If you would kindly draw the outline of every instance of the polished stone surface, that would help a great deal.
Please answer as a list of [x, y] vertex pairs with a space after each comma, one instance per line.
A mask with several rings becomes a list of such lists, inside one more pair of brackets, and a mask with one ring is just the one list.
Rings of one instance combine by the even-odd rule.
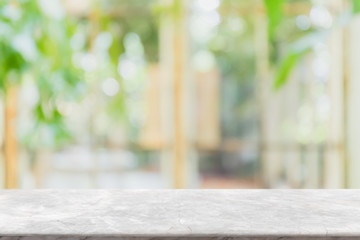
[[239, 239], [243, 240], [288, 239], [360, 239], [360, 190], [154, 190], [150, 191], [92, 190], [36, 190], [32, 191], [6, 190], [0, 192], [0, 240], [11, 239], [33, 240], [38, 239], [140, 239]]

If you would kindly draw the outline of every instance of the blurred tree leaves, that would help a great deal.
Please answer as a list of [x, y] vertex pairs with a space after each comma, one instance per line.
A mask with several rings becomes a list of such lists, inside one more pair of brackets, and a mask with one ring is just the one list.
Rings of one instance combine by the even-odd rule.
[[358, 0], [352, 0], [353, 9], [353, 13], [355, 14], [359, 14], [360, 12], [360, 1]]
[[[54, 147], [59, 146], [69, 139], [70, 134], [66, 129], [63, 119], [57, 108], [57, 104], [61, 99], [68, 98], [71, 94], [75, 99], [79, 94], [77, 86], [81, 78], [81, 71], [73, 67], [71, 63], [72, 51], [70, 47], [69, 40], [75, 28], [75, 23], [67, 18], [61, 19], [53, 19], [45, 14], [38, 5], [40, 1], [15, 1], [1, 1], [0, 6], [0, 88], [6, 92], [7, 84], [20, 84], [24, 73], [29, 73], [36, 85], [39, 96], [38, 102], [33, 110], [33, 117], [35, 121], [35, 126], [26, 134], [22, 134], [25, 146], [32, 148], [43, 146], [49, 146]], [[44, 132], [51, 137], [44, 138]]]
[[282, 87], [286, 82], [292, 70], [295, 66], [297, 63], [299, 59], [303, 54], [301, 53], [289, 53], [285, 58], [281, 64], [281, 65], [277, 71], [276, 79], [274, 83], [274, 86], [276, 90]]
[[12, 46], [5, 42], [0, 40], [0, 51], [1, 55], [0, 60], [0, 89], [7, 91], [6, 90], [7, 81], [9, 81], [8, 74], [12, 71], [20, 72], [23, 71], [26, 66], [26, 62], [21, 54], [12, 47]]
[[[274, 89], [277, 90], [285, 85], [292, 71], [301, 58], [307, 53], [310, 52], [317, 42], [325, 40], [332, 28], [326, 30], [322, 29], [314, 29], [308, 32], [293, 43], [288, 46], [286, 53], [281, 59], [280, 64], [275, 64], [277, 66], [274, 83]], [[284, 18], [284, 14], [283, 9], [284, 0], [264, 0], [264, 4], [266, 8], [267, 12], [268, 22], [268, 33], [270, 42], [273, 43], [276, 41], [276, 32], [279, 27], [281, 22]], [[352, 0], [352, 10], [353, 14], [360, 14], [360, 0]], [[337, 24], [341, 23], [342, 19], [341, 17], [337, 19], [338, 23]]]
[[[273, 85], [275, 90], [280, 89], [287, 81], [292, 71], [298, 62], [312, 46], [313, 41], [307, 41], [311, 39], [306, 36], [305, 35], [304, 39], [300, 39], [297, 43], [290, 44], [290, 46], [286, 52], [285, 56], [273, 58], [268, 59], [276, 66], [275, 80]], [[272, 52], [269, 56], [278, 55], [279, 50], [277, 47], [277, 38], [276, 34], [285, 18], [284, 8], [284, 4], [285, 0], [264, 0], [264, 3], [266, 10], [268, 22], [268, 33], [269, 41], [272, 46]]]
[[300, 59], [307, 53], [312, 50], [316, 43], [323, 41], [328, 37], [329, 31], [321, 30], [323, 31], [315, 31], [308, 34], [293, 43], [288, 47], [288, 51], [281, 63], [278, 67], [276, 73], [274, 84], [274, 88], [277, 90], [281, 88], [287, 81], [292, 71]]
[[284, 3], [284, 0], [264, 0], [265, 5], [268, 18], [268, 33], [270, 41], [273, 41], [275, 36], [276, 31], [278, 27], [282, 21], [284, 17], [283, 7]]

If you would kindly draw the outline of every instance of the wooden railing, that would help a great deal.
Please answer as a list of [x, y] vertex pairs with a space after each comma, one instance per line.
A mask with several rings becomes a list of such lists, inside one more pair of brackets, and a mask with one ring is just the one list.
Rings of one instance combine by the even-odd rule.
[[0, 191], [0, 240], [20, 239], [24, 240], [47, 239], [114, 239], [217, 239], [260, 240], [291, 239], [305, 240], [336, 239], [360, 239], [360, 190], [164, 190], [144, 191], [98, 190], [36, 190], [32, 191], [12, 190]]

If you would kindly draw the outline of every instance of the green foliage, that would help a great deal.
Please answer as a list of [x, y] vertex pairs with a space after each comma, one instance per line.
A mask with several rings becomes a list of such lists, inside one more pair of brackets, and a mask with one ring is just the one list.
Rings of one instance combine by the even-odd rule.
[[173, 9], [173, 15], [175, 18], [176, 19], [180, 19], [182, 17], [183, 13], [183, 0], [174, 0]]
[[325, 39], [328, 35], [328, 31], [317, 31], [306, 35], [297, 41], [290, 45], [288, 52], [284, 58], [284, 59], [280, 65], [277, 70], [276, 76], [274, 84], [274, 88], [277, 90], [281, 88], [287, 81], [292, 71], [300, 59], [314, 47], [316, 43]]
[[284, 0], [264, 0], [265, 5], [268, 19], [268, 31], [269, 39], [272, 40], [275, 38], [275, 34], [278, 27], [282, 21], [284, 17], [283, 8]]
[[175, 19], [177, 19], [181, 18], [183, 8], [183, 4], [182, 0], [175, 0], [170, 4], [165, 4], [160, 2], [156, 2], [158, 3], [152, 5], [152, 11], [153, 15], [159, 18], [159, 20], [161, 16], [169, 16]]
[[360, 0], [352, 0], [353, 9], [353, 13], [355, 14], [359, 14], [360, 12]]
[[292, 70], [295, 66], [298, 61], [303, 55], [306, 52], [301, 52], [303, 53], [289, 53], [285, 58], [281, 64], [281, 65], [277, 71], [276, 79], [274, 83], [274, 88], [277, 90], [283, 86], [287, 81], [290, 74]]
[[[77, 87], [81, 78], [81, 71], [73, 67], [71, 63], [72, 52], [69, 41], [70, 37], [73, 33], [75, 23], [66, 18], [62, 19], [53, 19], [41, 11], [38, 1], [28, 0], [30, 1], [0, 1], [0, 87], [5, 93], [8, 84], [16, 84], [20, 85], [24, 74], [30, 76], [35, 83], [39, 94], [39, 100], [33, 110], [33, 117], [35, 121], [35, 126], [27, 133], [22, 133], [22, 141], [27, 147], [32, 148], [43, 146], [54, 147], [62, 145], [69, 140], [70, 135], [65, 126], [63, 116], [58, 112], [57, 104], [63, 100], [69, 98], [73, 99], [79, 96], [79, 92]], [[44, 139], [44, 131], [48, 137]]]
[[[314, 47], [317, 42], [325, 40], [331, 30], [331, 28], [327, 30], [313, 30], [307, 33], [297, 41], [291, 44], [276, 71], [276, 75], [274, 83], [274, 89], [279, 89], [287, 83], [289, 76], [296, 65], [300, 59]], [[269, 24], [269, 35], [270, 41], [274, 41], [275, 33], [279, 27], [279, 25], [283, 18], [283, 0], [264, 0], [267, 11]], [[360, 0], [352, 0], [352, 4], [353, 14], [360, 14]], [[334, 25], [341, 23], [342, 19], [340, 17]]]
[[20, 72], [24, 70], [26, 66], [26, 62], [21, 54], [17, 51], [10, 45], [9, 45], [3, 41], [0, 40], [0, 54], [1, 52], [0, 61], [0, 89], [6, 90], [5, 89], [9, 80], [10, 80], [7, 75], [12, 71], [16, 72]]
[[[299, 61], [304, 55], [312, 50], [316, 43], [320, 41], [324, 41], [328, 35], [332, 28], [326, 30], [322, 29], [310, 29], [309, 31], [303, 32], [300, 36], [294, 35], [298, 40], [290, 44], [286, 48], [286, 54], [280, 57], [280, 61], [281, 63], [277, 65], [276, 74], [274, 84], [274, 89], [278, 90], [285, 85], [292, 71], [296, 66]], [[284, 20], [283, 7], [284, 0], [264, 0], [268, 16], [268, 26], [269, 40], [276, 53], [281, 53], [277, 46], [280, 45], [279, 40], [280, 39], [276, 39], [276, 33], [280, 28], [280, 23]], [[356, 13], [360, 12], [360, 0], [353, 0], [353, 12]], [[278, 61], [272, 58], [268, 60], [273, 62], [275, 66]]]

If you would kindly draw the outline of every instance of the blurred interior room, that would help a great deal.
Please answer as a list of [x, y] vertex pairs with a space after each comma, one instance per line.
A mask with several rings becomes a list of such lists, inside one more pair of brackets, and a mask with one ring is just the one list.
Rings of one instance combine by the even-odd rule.
[[0, 0], [0, 187], [25, 189], [42, 188], [100, 188], [123, 189], [205, 188], [360, 188], [360, 95], [360, 0], [52, 0]]

